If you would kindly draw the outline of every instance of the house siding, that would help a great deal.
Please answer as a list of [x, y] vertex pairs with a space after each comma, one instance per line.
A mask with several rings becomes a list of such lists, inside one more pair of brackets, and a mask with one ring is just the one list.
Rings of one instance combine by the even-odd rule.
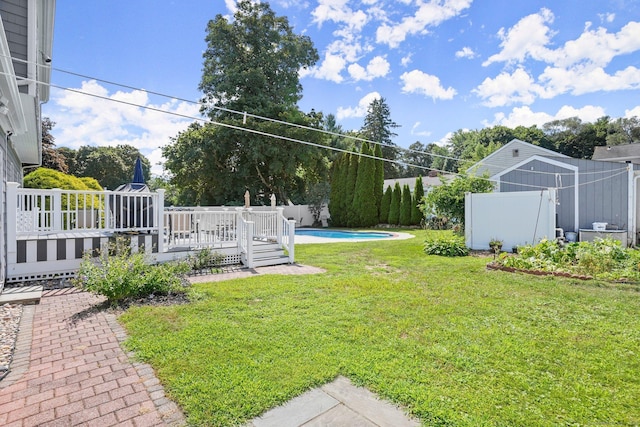
[[[481, 175], [488, 172], [489, 176], [493, 177], [497, 174], [517, 164], [526, 159], [535, 155], [546, 156], [550, 155], [550, 150], [545, 149], [520, 140], [514, 139], [472, 167], [474, 174]], [[517, 150], [517, 155], [514, 155], [514, 150]]]
[[[520, 168], [507, 173], [502, 176], [500, 182], [500, 191], [503, 192], [544, 190], [548, 188], [562, 188], [557, 191], [557, 200], [559, 204], [556, 209], [556, 213], [557, 221], [556, 226], [562, 228], [567, 231], [572, 231], [575, 227], [575, 195], [574, 190], [575, 180], [574, 171], [568, 168], [564, 168], [537, 160], [532, 160], [525, 164]], [[556, 174], [560, 174], [558, 179]]]
[[0, 0], [0, 15], [2, 19], [5, 30], [7, 40], [12, 57], [22, 61], [13, 60], [13, 65], [16, 76], [21, 77], [27, 77], [27, 65], [24, 61], [28, 60], [28, 6], [26, 0]]
[[[592, 229], [592, 222], [606, 222], [621, 229], [627, 229], [631, 226], [627, 224], [628, 210], [628, 174], [626, 169], [628, 165], [623, 163], [595, 161], [567, 158], [549, 158], [579, 168], [578, 185], [578, 228], [583, 229]], [[557, 220], [557, 226], [567, 231], [574, 231], [575, 205], [575, 180], [573, 171], [560, 166], [533, 159], [520, 167], [501, 176], [500, 191], [528, 191], [551, 187], [563, 187], [558, 193]], [[560, 174], [561, 184], [556, 182], [556, 174]]]

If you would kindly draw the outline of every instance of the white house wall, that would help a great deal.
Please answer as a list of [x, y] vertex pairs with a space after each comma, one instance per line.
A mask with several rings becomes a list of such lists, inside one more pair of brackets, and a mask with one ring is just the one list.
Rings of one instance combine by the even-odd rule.
[[555, 238], [555, 192], [552, 188], [548, 190], [504, 193], [480, 193], [476, 194], [468, 193], [465, 197], [465, 235], [466, 245], [473, 250], [484, 250], [489, 249], [489, 241], [493, 239], [503, 240], [503, 250], [510, 250], [513, 246], [538, 243], [542, 238]]

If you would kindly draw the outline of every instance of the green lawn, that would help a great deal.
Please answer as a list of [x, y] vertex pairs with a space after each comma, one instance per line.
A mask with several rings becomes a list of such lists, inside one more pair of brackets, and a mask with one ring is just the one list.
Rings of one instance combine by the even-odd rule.
[[130, 308], [120, 319], [129, 334], [128, 347], [153, 366], [169, 395], [180, 404], [192, 425], [214, 426], [239, 425], [267, 410], [341, 374], [392, 401], [403, 405], [426, 425], [468, 426], [561, 425], [637, 425], [640, 421], [640, 294], [638, 287], [485, 270], [487, 257], [446, 258], [424, 255], [422, 248], [425, 232], [419, 231], [413, 240], [296, 246], [297, 262], [326, 268], [325, 274], [302, 276], [263, 276], [194, 286], [200, 299], [184, 306]]

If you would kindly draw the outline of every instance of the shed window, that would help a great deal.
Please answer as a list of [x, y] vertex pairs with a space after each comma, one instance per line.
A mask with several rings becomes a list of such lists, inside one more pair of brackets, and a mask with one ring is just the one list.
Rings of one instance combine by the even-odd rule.
[[512, 156], [515, 157], [519, 157], [519, 149], [513, 149], [512, 152]]

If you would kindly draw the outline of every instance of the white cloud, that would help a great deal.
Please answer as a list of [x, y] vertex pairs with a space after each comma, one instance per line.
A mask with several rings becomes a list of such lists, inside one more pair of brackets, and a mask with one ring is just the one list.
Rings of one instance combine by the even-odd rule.
[[605, 13], [603, 14], [598, 14], [598, 16], [602, 22], [611, 23], [615, 20], [615, 13]]
[[538, 13], [529, 15], [521, 19], [518, 23], [508, 30], [501, 28], [498, 34], [502, 41], [500, 45], [502, 49], [499, 53], [493, 55], [483, 63], [483, 66], [487, 66], [495, 62], [522, 62], [526, 57], [530, 57], [534, 59], [541, 59], [547, 57], [549, 50], [545, 47], [550, 41], [553, 34], [547, 24], [553, 23], [554, 15], [549, 9], [544, 8]]
[[455, 53], [456, 58], [467, 58], [471, 59], [477, 56], [476, 54], [471, 48], [467, 47], [463, 47], [463, 48]]
[[403, 18], [401, 22], [396, 24], [383, 23], [376, 31], [376, 41], [381, 44], [386, 44], [392, 48], [398, 47], [400, 43], [404, 41], [408, 35], [423, 34], [427, 32], [427, 27], [432, 26], [436, 26], [444, 21], [459, 15], [464, 10], [471, 6], [472, 0], [445, 0], [436, 2], [427, 2], [417, 1], [418, 7], [413, 16]]
[[382, 98], [378, 92], [371, 92], [359, 100], [357, 107], [338, 107], [336, 115], [337, 119], [340, 120], [347, 118], [360, 117], [366, 117], [367, 110], [372, 101]]
[[348, 67], [348, 71], [351, 77], [356, 81], [361, 80], [370, 81], [376, 78], [386, 76], [390, 70], [390, 66], [387, 60], [381, 56], [375, 56], [369, 63], [366, 68], [366, 69], [358, 64], [352, 64]]
[[477, 88], [471, 91], [484, 100], [483, 105], [490, 107], [495, 107], [509, 105], [515, 103], [531, 104], [535, 99], [536, 94], [541, 91], [540, 87], [536, 85], [532, 77], [522, 68], [518, 68], [512, 73], [503, 72], [494, 78], [486, 78]]
[[625, 112], [625, 118], [639, 117], [640, 119], [640, 105], [637, 106], [631, 109], [626, 109]]
[[501, 125], [512, 128], [519, 126], [529, 127], [535, 125], [540, 127], [546, 123], [555, 120], [560, 120], [578, 116], [584, 122], [594, 122], [606, 114], [603, 108], [598, 106], [588, 105], [581, 108], [577, 108], [565, 105], [558, 110], [554, 116], [545, 112], [534, 112], [527, 106], [513, 108], [511, 112], [507, 115], [501, 112], [495, 114], [493, 122], [483, 121], [484, 126], [492, 126]]
[[313, 22], [320, 26], [327, 21], [344, 24], [349, 28], [355, 31], [361, 30], [367, 22], [368, 20], [367, 14], [361, 10], [354, 11], [347, 6], [348, 0], [319, 0], [318, 5], [311, 13], [313, 17]]
[[410, 53], [402, 58], [401, 59], [401, 64], [403, 67], [407, 67], [412, 61], [412, 54]]
[[[120, 144], [126, 144], [136, 147], [143, 155], [148, 156], [156, 151], [154, 155], [157, 160], [157, 149], [169, 143], [171, 138], [195, 121], [189, 117], [199, 117], [199, 105], [179, 101], [172, 99], [160, 104], [153, 103], [149, 98], [148, 93], [142, 90], [133, 90], [129, 92], [120, 91], [110, 94], [107, 89], [95, 81], [83, 81], [81, 85], [75, 92], [53, 89], [51, 99], [47, 105], [46, 114], [56, 125], [52, 131], [57, 146], [76, 149], [82, 146], [114, 146]], [[156, 166], [157, 161], [153, 161], [152, 173], [158, 174], [162, 169]]]
[[448, 100], [453, 99], [457, 92], [454, 88], [450, 87], [446, 89], [440, 84], [440, 79], [434, 75], [430, 75], [418, 70], [413, 70], [413, 71], [403, 73], [400, 77], [403, 83], [402, 92], [407, 93], [418, 93], [434, 99], [441, 99]]
[[640, 69], [630, 66], [622, 70], [617, 71], [613, 74], [609, 74], [599, 67], [595, 68], [590, 68], [580, 67], [572, 69], [553, 68], [548, 67], [539, 78], [540, 82], [545, 86], [544, 92], [540, 94], [544, 98], [551, 98], [558, 95], [569, 92], [574, 95], [578, 95], [600, 91], [610, 91], [632, 89], [636, 89], [640, 88]]
[[431, 135], [431, 131], [422, 131], [418, 130], [422, 125], [423, 124], [419, 121], [418, 121], [412, 126], [411, 131], [411, 135], [421, 136], [426, 137]]
[[346, 64], [345, 59], [337, 55], [333, 55], [327, 52], [322, 63], [319, 67], [313, 67], [309, 69], [304, 69], [300, 71], [300, 77], [311, 76], [321, 79], [332, 81], [336, 83], [341, 83], [344, 79], [341, 73], [345, 68]]

